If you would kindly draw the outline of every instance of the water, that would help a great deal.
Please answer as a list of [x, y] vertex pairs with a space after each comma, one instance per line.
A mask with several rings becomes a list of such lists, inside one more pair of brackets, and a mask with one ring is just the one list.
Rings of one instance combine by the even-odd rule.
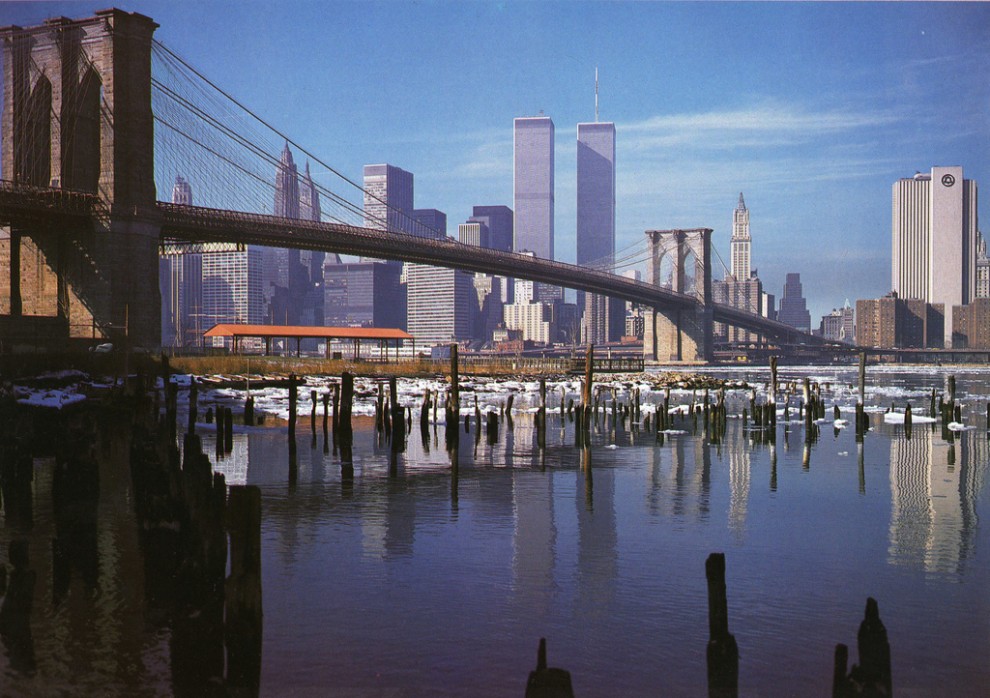
[[[871, 431], [859, 445], [852, 429], [832, 430], [831, 406], [855, 403], [855, 370], [783, 368], [782, 381], [810, 377], [832, 384], [825, 397], [830, 416], [817, 443], [805, 450], [803, 424], [778, 421], [776, 447], [753, 442], [741, 419], [730, 418], [724, 443], [708, 444], [687, 419], [660, 445], [651, 431], [605, 427], [594, 434], [589, 478], [569, 424], [550, 413], [546, 452], [539, 455], [531, 416], [523, 412], [492, 446], [461, 431], [457, 478], [452, 477], [441, 424], [422, 442], [415, 413], [406, 451], [395, 458], [366, 425], [356, 427], [354, 479], [342, 478], [339, 461], [299, 427], [297, 468], [291, 475], [284, 430], [256, 429], [235, 434], [234, 452], [215, 464], [230, 482], [261, 486], [264, 626], [260, 691], [262, 695], [412, 696], [522, 696], [540, 637], [547, 637], [549, 664], [570, 670], [576, 696], [706, 695], [707, 592], [703, 563], [710, 552], [726, 553], [729, 626], [740, 647], [739, 693], [748, 696], [830, 696], [834, 645], [850, 645], [850, 664], [857, 662], [856, 635], [868, 596], [876, 598], [890, 639], [894, 692], [912, 696], [990, 696], [990, 557], [980, 515], [988, 507], [986, 405], [990, 397], [990, 371], [954, 369], [969, 429], [944, 442], [941, 430], [916, 424], [910, 438], [874, 411]], [[102, 476], [97, 527], [100, 573], [94, 589], [77, 579], [59, 606], [50, 603], [51, 463], [37, 461], [31, 555], [39, 577], [32, 626], [38, 672], [28, 679], [0, 659], [13, 695], [170, 695], [168, 625], [150, 611], [140, 594], [144, 580], [124, 481]], [[932, 388], [944, 389], [945, 371], [897, 369], [870, 369], [869, 404], [879, 408], [910, 401], [919, 415]], [[761, 385], [768, 372], [732, 368], [721, 374]], [[729, 414], [739, 414], [749, 394], [730, 392]], [[498, 402], [503, 394], [485, 388], [482, 402]], [[213, 453], [212, 433], [204, 432], [204, 450]], [[532, 395], [519, 395], [517, 405], [532, 406]], [[8, 525], [0, 533], [5, 543], [16, 532]], [[690, 392], [676, 391], [675, 400], [690, 401]]]

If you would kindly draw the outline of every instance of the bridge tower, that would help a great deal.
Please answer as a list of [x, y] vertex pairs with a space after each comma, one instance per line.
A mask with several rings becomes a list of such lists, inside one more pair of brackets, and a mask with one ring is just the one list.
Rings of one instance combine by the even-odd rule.
[[68, 336], [106, 338], [149, 347], [160, 345], [160, 308], [157, 249], [160, 226], [156, 216], [153, 155], [154, 125], [151, 103], [151, 38], [158, 25], [143, 15], [110, 8], [80, 21], [59, 17], [30, 28], [11, 26], [0, 29], [4, 69], [4, 99], [2, 117], [2, 177], [17, 186], [68, 190], [98, 195], [100, 215], [66, 229], [62, 220], [57, 225], [42, 218], [12, 223], [8, 239], [0, 239], [0, 315], [9, 315], [12, 328], [43, 320], [55, 321]]
[[655, 307], [647, 321], [644, 336], [644, 355], [649, 359], [665, 362], [693, 362], [710, 361], [712, 357], [713, 314], [711, 268], [711, 228], [691, 229], [653, 230], [645, 231], [651, 246], [647, 272], [648, 282], [658, 286], [665, 286], [678, 293], [695, 296], [701, 303], [694, 308]]

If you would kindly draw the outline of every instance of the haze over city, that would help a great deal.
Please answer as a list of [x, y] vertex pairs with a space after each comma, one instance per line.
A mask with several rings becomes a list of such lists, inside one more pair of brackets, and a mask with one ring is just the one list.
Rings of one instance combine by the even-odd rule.
[[[345, 175], [359, 182], [363, 164], [389, 162], [415, 174], [416, 206], [446, 211], [450, 235], [478, 203], [512, 205], [512, 118], [545, 113], [556, 125], [556, 257], [574, 261], [576, 123], [595, 120], [595, 68], [600, 72], [600, 119], [616, 123], [616, 249], [641, 243], [646, 228], [714, 227], [714, 246], [727, 265], [733, 209], [741, 191], [751, 212], [753, 263], [769, 292], [780, 295], [786, 272], [800, 272], [813, 322], [848, 298], [876, 298], [890, 290], [891, 183], [937, 165], [961, 165], [966, 177], [987, 188], [990, 88], [985, 77], [990, 60], [990, 6], [982, 3], [465, 3], [199, 3], [119, 2], [121, 9], [145, 13], [161, 25], [156, 37], [230, 93]], [[83, 16], [108, 4], [87, 2], [33, 2], [0, 4], [0, 24], [32, 25], [52, 15]]]

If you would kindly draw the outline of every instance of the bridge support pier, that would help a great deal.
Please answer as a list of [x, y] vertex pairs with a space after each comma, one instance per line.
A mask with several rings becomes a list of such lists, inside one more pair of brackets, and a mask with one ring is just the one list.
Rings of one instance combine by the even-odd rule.
[[[7, 296], [0, 298], [0, 314], [11, 315], [4, 323], [15, 330], [40, 322], [59, 325], [68, 336], [110, 338], [154, 349], [160, 344], [161, 306], [158, 279], [158, 224], [154, 178], [154, 119], [151, 108], [151, 45], [156, 23], [143, 15], [112, 9], [81, 20], [54, 18], [37, 27], [0, 27], [4, 76], [4, 93], [0, 141], [3, 177], [40, 197], [60, 190], [96, 195], [100, 209], [74, 219], [71, 225], [54, 210], [29, 213], [0, 210], [0, 225], [10, 225], [10, 238], [0, 240], [0, 253], [9, 263], [0, 265], [0, 286], [7, 281]], [[64, 348], [67, 336], [53, 344]]]
[[712, 360], [713, 307], [711, 273], [711, 228], [652, 230], [645, 232], [652, 244], [647, 273], [648, 281], [658, 286], [665, 286], [678, 293], [695, 296], [701, 304], [693, 307], [672, 307], [654, 308], [644, 333], [644, 356], [648, 359], [664, 362], [707, 362]]

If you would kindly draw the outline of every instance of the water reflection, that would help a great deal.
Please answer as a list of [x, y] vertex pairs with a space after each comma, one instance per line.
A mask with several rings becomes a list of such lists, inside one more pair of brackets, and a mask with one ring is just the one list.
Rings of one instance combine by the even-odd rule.
[[929, 572], [959, 573], [974, 551], [977, 523], [976, 498], [983, 486], [986, 472], [987, 442], [973, 431], [963, 432], [957, 440], [951, 443], [942, 440], [936, 432], [926, 429], [914, 430], [911, 439], [892, 438], [890, 444], [890, 469], [891, 511], [888, 558], [892, 564], [918, 565]]

